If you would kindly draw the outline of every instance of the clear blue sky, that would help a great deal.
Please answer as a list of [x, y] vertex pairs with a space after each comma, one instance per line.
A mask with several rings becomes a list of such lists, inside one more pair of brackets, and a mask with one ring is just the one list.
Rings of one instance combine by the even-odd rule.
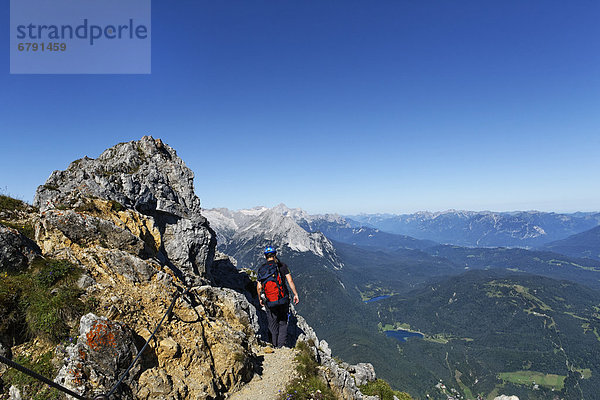
[[600, 1], [506, 1], [377, 1], [327, 0], [241, 1], [156, 0], [152, 2], [152, 75], [9, 75], [8, 0], [1, 5], [0, 82], [0, 186], [3, 191], [31, 202], [36, 188], [56, 169], [65, 169], [70, 162], [84, 156], [97, 157], [105, 148], [149, 134], [171, 144], [194, 172], [196, 191], [204, 207], [241, 208], [282, 203], [314, 212], [405, 212], [448, 209], [499, 210], [535, 209], [553, 211], [600, 210]]

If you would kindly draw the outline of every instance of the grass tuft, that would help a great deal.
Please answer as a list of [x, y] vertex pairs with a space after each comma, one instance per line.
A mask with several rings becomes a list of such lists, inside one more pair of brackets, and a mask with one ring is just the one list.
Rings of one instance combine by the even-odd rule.
[[25, 341], [27, 333], [31, 337], [42, 336], [56, 343], [69, 336], [70, 331], [69, 322], [78, 319], [88, 307], [78, 298], [83, 292], [74, 284], [82, 271], [67, 261], [37, 258], [29, 269], [21, 273], [10, 275], [6, 273], [0, 276], [0, 333], [9, 337], [15, 342]]
[[27, 209], [27, 204], [24, 202], [6, 195], [0, 195], [0, 211], [19, 211]]
[[376, 380], [368, 383], [359, 387], [362, 393], [369, 396], [373, 396], [375, 395], [379, 396], [380, 400], [394, 400], [394, 395], [400, 400], [412, 400], [412, 398], [409, 394], [402, 392], [394, 391], [387, 382], [381, 379]]

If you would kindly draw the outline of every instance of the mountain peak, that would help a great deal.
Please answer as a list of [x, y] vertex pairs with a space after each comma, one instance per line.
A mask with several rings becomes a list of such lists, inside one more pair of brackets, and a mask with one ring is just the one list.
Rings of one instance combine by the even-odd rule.
[[186, 279], [195, 280], [205, 273], [211, 264], [216, 245], [216, 240], [205, 219], [201, 214], [200, 200], [195, 194], [193, 182], [194, 174], [177, 155], [176, 151], [161, 140], [145, 135], [141, 140], [120, 143], [106, 150], [96, 159], [86, 157], [72, 162], [66, 170], [53, 172], [44, 185], [38, 187], [35, 197], [34, 203], [42, 212], [57, 209], [71, 209], [76, 210], [90, 207], [90, 200], [97, 199], [106, 200], [113, 203], [114, 208], [133, 210], [151, 218], [153, 223], [165, 236], [160, 255], [165, 257], [165, 261], [178, 269], [186, 275]]
[[194, 192], [193, 173], [177, 155], [176, 151], [161, 140], [146, 135], [141, 140], [120, 143], [106, 150], [96, 159], [86, 157], [72, 162], [66, 170], [53, 172], [44, 185], [38, 187], [33, 203], [43, 211], [59, 204], [76, 202], [78, 197], [91, 196], [116, 201], [128, 208], [134, 208], [142, 212], [150, 210], [162, 211], [181, 217], [186, 217], [193, 214], [200, 215], [200, 201]]

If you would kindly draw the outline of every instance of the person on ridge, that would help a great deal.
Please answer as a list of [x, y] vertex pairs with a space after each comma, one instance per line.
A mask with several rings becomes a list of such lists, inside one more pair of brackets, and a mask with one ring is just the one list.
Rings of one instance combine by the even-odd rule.
[[280, 262], [276, 256], [276, 251], [273, 247], [267, 246], [264, 252], [267, 262], [258, 268], [257, 291], [259, 298], [260, 305], [265, 307], [271, 340], [274, 347], [282, 347], [287, 345], [287, 330], [289, 307], [289, 295], [288, 288], [285, 282], [287, 282], [294, 295], [293, 300], [294, 304], [299, 304], [299, 299], [298, 294], [292, 277], [286, 264]]

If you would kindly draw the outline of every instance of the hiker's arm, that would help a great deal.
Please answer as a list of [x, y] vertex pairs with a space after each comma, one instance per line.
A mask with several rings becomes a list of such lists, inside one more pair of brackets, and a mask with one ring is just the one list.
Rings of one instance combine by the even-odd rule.
[[287, 274], [286, 277], [288, 283], [294, 295], [294, 299], [293, 300], [294, 304], [298, 304], [299, 303], [299, 299], [297, 291], [295, 285], [291, 276], [291, 274]]
[[257, 292], [259, 300], [260, 305], [263, 306], [264, 306], [261, 295], [262, 287], [262, 285], [260, 281], [257, 281]]

